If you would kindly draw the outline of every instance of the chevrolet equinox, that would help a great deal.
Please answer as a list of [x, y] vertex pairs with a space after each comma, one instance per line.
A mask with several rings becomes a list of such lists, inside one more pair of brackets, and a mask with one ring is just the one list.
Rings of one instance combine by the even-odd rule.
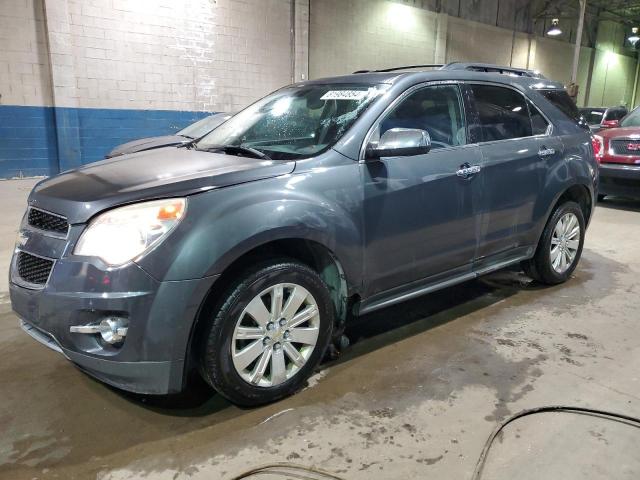
[[580, 115], [562, 85], [530, 71], [485, 65], [453, 63], [436, 69], [374, 71], [299, 83], [278, 90], [241, 111], [212, 132], [183, 146], [156, 149], [97, 162], [39, 182], [30, 195], [10, 268], [10, 299], [25, 331], [96, 378], [121, 389], [152, 395], [182, 391], [189, 373], [196, 370], [221, 394], [240, 405], [256, 405], [280, 399], [303, 387], [331, 343], [340, 338], [348, 319], [515, 264], [541, 284], [566, 282], [578, 264], [597, 192], [598, 171], [589, 134], [577, 121]]

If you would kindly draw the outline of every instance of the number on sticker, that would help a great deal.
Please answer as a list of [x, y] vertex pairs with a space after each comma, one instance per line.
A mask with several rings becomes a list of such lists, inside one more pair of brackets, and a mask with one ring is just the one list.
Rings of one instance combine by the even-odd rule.
[[329, 91], [322, 96], [320, 100], [360, 100], [364, 98], [367, 94], [367, 90], [332, 90], [334, 91]]

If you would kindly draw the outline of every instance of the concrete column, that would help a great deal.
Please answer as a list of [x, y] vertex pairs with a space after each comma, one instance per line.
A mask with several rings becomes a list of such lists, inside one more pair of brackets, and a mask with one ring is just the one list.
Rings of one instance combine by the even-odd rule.
[[529, 45], [526, 68], [529, 69], [533, 68], [535, 65], [537, 44], [536, 37], [530, 34], [529, 39]]
[[49, 62], [51, 70], [51, 80], [56, 128], [59, 170], [64, 171], [81, 165], [81, 155], [79, 134], [77, 85], [72, 47], [72, 36], [70, 22], [70, 17], [67, 0], [44, 0], [45, 23], [49, 54]]
[[292, 0], [295, 2], [294, 19], [294, 43], [293, 54], [294, 66], [293, 70], [295, 82], [303, 81], [308, 79], [309, 75], [309, 23], [310, 19], [309, 4], [309, 0]]
[[586, 0], [579, 0], [580, 6], [580, 13], [577, 30], [572, 69], [571, 81], [572, 85], [577, 83], [578, 66], [582, 42], [582, 36], [584, 20], [586, 5]]
[[446, 64], [448, 23], [448, 15], [445, 13], [440, 13], [437, 15], [436, 26], [436, 34], [435, 45], [434, 64]]

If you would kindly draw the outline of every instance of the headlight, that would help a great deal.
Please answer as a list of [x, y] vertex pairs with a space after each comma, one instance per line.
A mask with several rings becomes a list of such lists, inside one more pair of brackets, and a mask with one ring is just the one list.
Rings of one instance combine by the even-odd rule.
[[93, 220], [82, 234], [74, 250], [75, 255], [91, 256], [98, 257], [111, 266], [121, 265], [135, 259], [160, 242], [176, 227], [185, 213], [186, 205], [186, 200], [182, 198], [169, 199], [140, 203], [114, 209], [100, 215]]

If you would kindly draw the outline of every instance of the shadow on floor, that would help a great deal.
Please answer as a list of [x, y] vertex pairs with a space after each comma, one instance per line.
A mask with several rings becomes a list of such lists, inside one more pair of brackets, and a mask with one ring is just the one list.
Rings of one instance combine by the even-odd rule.
[[[510, 297], [522, 290], [536, 290], [546, 288], [533, 282], [519, 271], [514, 269], [494, 273], [485, 277], [429, 294], [355, 319], [349, 324], [345, 333], [350, 341], [350, 345], [337, 360], [326, 360], [319, 369], [345, 362], [411, 336], [419, 334]], [[160, 414], [181, 417], [197, 417], [211, 415], [231, 405], [213, 390], [195, 371], [189, 379], [188, 386], [183, 393], [166, 396], [154, 396], [133, 394], [112, 389], [116, 393], [125, 399]]]
[[[235, 430], [251, 429], [284, 409], [322, 405], [335, 392], [318, 384], [311, 396], [298, 395], [275, 404], [253, 409], [240, 409], [214, 392], [197, 374], [192, 377], [184, 393], [168, 396], [135, 395], [108, 387], [73, 368], [55, 353], [35, 345], [27, 346], [32, 340], [16, 333], [3, 344], [0, 339], [0, 350], [15, 361], [0, 367], [0, 382], [7, 386], [0, 401], [0, 410], [12, 411], [10, 416], [0, 416], [0, 431], [7, 432], [3, 440], [9, 447], [3, 451], [0, 447], [0, 468], [13, 472], [33, 466], [39, 468], [82, 463], [97, 456], [104, 457], [130, 448], [205, 429], [212, 437], [223, 436], [231, 424]], [[324, 362], [319, 370], [347, 365], [359, 357], [443, 325], [454, 322], [469, 314], [480, 312], [506, 299], [513, 305], [548, 293], [547, 289], [533, 283], [518, 270], [505, 270], [415, 299], [356, 319], [347, 329], [352, 344], [338, 360]], [[582, 267], [572, 282], [578, 284], [591, 279], [590, 261], [583, 260]], [[33, 444], [42, 444], [46, 447], [34, 450]], [[523, 291], [528, 292], [519, 299], [513, 298]], [[86, 440], [100, 437], [98, 443]]]

